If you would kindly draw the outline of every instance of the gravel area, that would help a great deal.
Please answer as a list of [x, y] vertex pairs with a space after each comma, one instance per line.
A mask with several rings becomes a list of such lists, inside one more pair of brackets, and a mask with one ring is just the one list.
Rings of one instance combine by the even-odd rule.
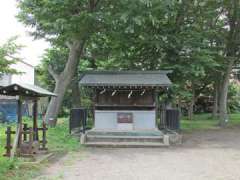
[[205, 131], [198, 131], [190, 134], [184, 134], [184, 141], [182, 145], [169, 147], [170, 148], [117, 148], [86, 148], [74, 153], [70, 153], [60, 159], [57, 162], [50, 164], [43, 170], [42, 175], [37, 178], [37, 180], [50, 180], [54, 179], [79, 180], [159, 180], [236, 180], [240, 179], [240, 128], [233, 129], [229, 129]]

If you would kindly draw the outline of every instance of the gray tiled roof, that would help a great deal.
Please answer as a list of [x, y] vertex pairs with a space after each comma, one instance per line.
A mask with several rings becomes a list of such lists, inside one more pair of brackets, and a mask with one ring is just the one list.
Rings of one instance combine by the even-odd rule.
[[0, 94], [5, 95], [12, 96], [16, 96], [18, 95], [23, 96], [36, 97], [53, 96], [57, 96], [57, 95], [47, 90], [35, 85], [21, 83], [15, 83], [4, 87], [0, 88]]
[[96, 71], [94, 72], [89, 72], [83, 73], [83, 74], [80, 80], [79, 84], [85, 86], [150, 86], [154, 87], [165, 86], [171, 86], [171, 82], [166, 74], [172, 72], [170, 71], [115, 71], [117, 72], [109, 71]]

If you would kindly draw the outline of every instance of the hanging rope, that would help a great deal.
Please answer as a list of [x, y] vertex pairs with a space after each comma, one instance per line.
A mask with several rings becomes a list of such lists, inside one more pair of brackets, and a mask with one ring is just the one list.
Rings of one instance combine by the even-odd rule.
[[128, 95], [128, 100], [130, 98], [133, 92], [132, 89]]
[[114, 96], [116, 94], [117, 90], [115, 90], [113, 91], [111, 96]]
[[144, 89], [140, 95], [143, 96], [144, 95], [146, 90]]
[[104, 89], [99, 93], [102, 94], [106, 92], [106, 89]]

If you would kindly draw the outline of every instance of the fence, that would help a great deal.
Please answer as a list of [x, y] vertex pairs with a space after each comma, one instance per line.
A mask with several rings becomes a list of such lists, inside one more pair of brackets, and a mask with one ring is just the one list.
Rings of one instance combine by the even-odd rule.
[[159, 119], [160, 117], [159, 129], [164, 129], [179, 130], [180, 128], [180, 115], [178, 109], [170, 109], [160, 108], [158, 111]]
[[87, 119], [90, 117], [94, 118], [93, 117], [93, 108], [84, 108], [80, 107], [82, 108], [75, 108], [71, 109], [70, 115], [69, 128], [69, 132], [70, 134], [85, 133], [85, 132], [87, 128]]
[[[23, 128], [22, 126], [21, 129], [18, 141], [18, 151], [19, 155], [25, 154], [29, 154], [30, 155], [35, 153], [35, 151], [42, 150], [47, 150], [46, 144], [47, 144], [46, 134], [47, 128], [45, 123], [43, 123], [43, 126], [34, 130], [33, 128], [27, 126], [27, 124], [23, 124]], [[6, 131], [5, 133], [6, 135], [6, 147], [5, 145], [6, 153], [5, 152], [4, 156], [10, 157], [12, 146], [12, 135], [16, 133], [16, 131], [12, 131], [12, 128], [9, 126]], [[42, 137], [43, 138], [39, 139], [38, 132], [41, 131], [42, 131]], [[35, 142], [37, 142], [39, 143], [39, 147], [37, 146], [35, 146], [36, 148], [33, 147]]]

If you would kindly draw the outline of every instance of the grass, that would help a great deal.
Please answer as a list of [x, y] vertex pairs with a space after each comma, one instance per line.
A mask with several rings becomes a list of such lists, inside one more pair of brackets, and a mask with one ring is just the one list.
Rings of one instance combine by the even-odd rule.
[[13, 168], [16, 163], [16, 162], [15, 158], [13, 161], [9, 161], [9, 159], [2, 156], [5, 152], [5, 148], [4, 150], [5, 144], [5, 131], [7, 126], [3, 124], [0, 124], [0, 178], [2, 174], [3, 174], [8, 170]]
[[[7, 126], [10, 126], [5, 124], [0, 124], [0, 180], [14, 180], [31, 179], [36, 176], [39, 172], [41, 168], [41, 164], [40, 166], [32, 166], [30, 167], [26, 166], [22, 167], [23, 160], [20, 158], [16, 158], [11, 161], [6, 157], [1, 156], [6, 152], [4, 148], [6, 139], [5, 138], [5, 131]], [[66, 152], [77, 151], [81, 148], [80, 147], [79, 139], [75, 137], [70, 136], [68, 132], [68, 119], [66, 118], [60, 118], [58, 122], [58, 125], [54, 128], [49, 128], [47, 132], [47, 138], [48, 142], [47, 146], [51, 152], [59, 153]], [[27, 119], [24, 121], [31, 125], [31, 121]], [[13, 129], [15, 130], [15, 126], [16, 125], [12, 124]]]
[[[189, 132], [196, 130], [200, 130], [215, 129], [219, 129], [218, 122], [219, 122], [218, 119], [214, 118], [213, 119], [211, 114], [197, 114], [196, 116], [195, 114], [193, 120], [189, 120], [185, 117], [182, 118], [181, 123], [181, 130]], [[227, 126], [227, 127], [231, 127], [240, 125], [240, 114], [232, 114], [231, 113], [229, 122]]]
[[69, 132], [68, 119], [66, 118], [62, 118], [58, 120], [58, 124], [57, 126], [53, 128], [49, 128], [47, 137], [48, 137], [49, 144], [48, 142], [48, 148], [52, 151], [78, 151], [81, 146], [80, 145], [79, 139], [70, 135]]

